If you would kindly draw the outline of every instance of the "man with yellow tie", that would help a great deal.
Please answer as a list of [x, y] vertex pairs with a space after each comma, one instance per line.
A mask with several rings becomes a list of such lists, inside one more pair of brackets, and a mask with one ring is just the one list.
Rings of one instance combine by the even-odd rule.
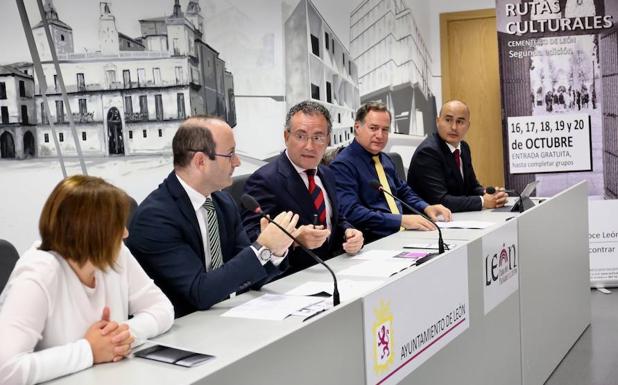
[[362, 231], [367, 241], [372, 241], [394, 233], [402, 229], [434, 230], [435, 226], [422, 216], [409, 214], [402, 205], [386, 193], [370, 187], [369, 182], [377, 179], [385, 190], [428, 216], [433, 220], [441, 219], [447, 221], [451, 219], [451, 211], [441, 204], [429, 205], [424, 201], [397, 175], [393, 161], [382, 151], [386, 146], [390, 129], [391, 115], [385, 104], [378, 102], [368, 102], [360, 107], [356, 114], [354, 129], [355, 137], [351, 144], [342, 151], [330, 165], [336, 176], [337, 186], [337, 194], [342, 212], [353, 226]]

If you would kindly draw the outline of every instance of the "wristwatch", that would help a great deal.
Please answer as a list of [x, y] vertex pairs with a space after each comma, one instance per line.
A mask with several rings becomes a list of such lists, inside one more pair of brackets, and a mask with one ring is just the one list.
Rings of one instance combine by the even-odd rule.
[[272, 255], [273, 255], [271, 250], [262, 245], [258, 242], [257, 241], [252, 244], [252, 245], [257, 251], [258, 256], [262, 262], [267, 262], [271, 259]]

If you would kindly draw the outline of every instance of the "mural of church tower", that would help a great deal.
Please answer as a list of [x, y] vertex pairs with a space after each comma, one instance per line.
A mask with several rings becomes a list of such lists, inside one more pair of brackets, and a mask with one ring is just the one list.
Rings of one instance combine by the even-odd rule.
[[99, 30], [98, 34], [99, 38], [98, 40], [101, 53], [106, 54], [117, 54], [119, 50], [118, 32], [115, 21], [115, 17], [111, 12], [110, 7], [110, 3], [105, 2], [101, 2], [100, 5]]
[[192, 22], [194, 26], [199, 32], [204, 33], [204, 19], [201, 13], [201, 8], [198, 1], [194, 0], [190, 0], [187, 6], [186, 13], [186, 18]]
[[[57, 54], [68, 54], [74, 52], [73, 32], [71, 27], [59, 19], [58, 14], [52, 0], [46, 0], [44, 5], [45, 15], [45, 19], [49, 25], [50, 30]], [[45, 32], [43, 20], [32, 28], [36, 44], [38, 48], [40, 57], [42, 61], [52, 60], [50, 49]]]

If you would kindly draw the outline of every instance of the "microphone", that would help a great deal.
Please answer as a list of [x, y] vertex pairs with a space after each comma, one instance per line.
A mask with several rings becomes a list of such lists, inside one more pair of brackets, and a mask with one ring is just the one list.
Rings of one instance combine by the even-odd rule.
[[340, 304], [340, 297], [338, 289], [337, 280], [336, 276], [332, 269], [316, 254], [312, 251], [304, 246], [300, 241], [281, 226], [266, 215], [264, 213], [256, 200], [250, 194], [243, 194], [240, 199], [242, 206], [249, 211], [259, 215], [261, 218], [266, 218], [268, 222], [273, 224], [276, 226], [299, 245], [299, 247], [309, 255], [317, 262], [325, 267], [329, 271], [332, 276], [334, 285], [333, 292], [333, 306], [336, 306]]
[[416, 209], [391, 193], [385, 190], [381, 184], [378, 180], [371, 180], [368, 185], [372, 188], [385, 193], [389, 195], [404, 205], [404, 206], [415, 214], [419, 215], [428, 220], [435, 225], [437, 229], [439, 234], [438, 241], [438, 254], [444, 253], [445, 249], [445, 245], [443, 239], [442, 233], [440, 227], [430, 218], [425, 214]]
[[[500, 191], [502, 191], [506, 192], [508, 194], [515, 194], [518, 196], [518, 200], [513, 207], [512, 211], [519, 210], [520, 214], [524, 212], [524, 205], [520, 202], [522, 202], [522, 198], [520, 193], [515, 190], [509, 189], [504, 189]], [[488, 194], [495, 194], [497, 190], [493, 186], [489, 186], [485, 188], [485, 192]]]
[[[492, 186], [489, 186], [485, 188], [485, 192], [489, 194], [493, 194], [497, 192], [496, 188]], [[508, 189], [503, 189], [499, 191], [501, 191], [505, 192], [508, 194], [514, 194], [519, 195], [519, 194], [516, 190]]]

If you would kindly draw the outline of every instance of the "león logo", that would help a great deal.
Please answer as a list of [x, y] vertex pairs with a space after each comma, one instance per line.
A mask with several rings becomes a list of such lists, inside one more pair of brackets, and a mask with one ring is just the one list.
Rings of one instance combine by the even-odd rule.
[[485, 283], [487, 287], [493, 284], [497, 281], [500, 285], [507, 281], [517, 273], [518, 268], [517, 253], [515, 244], [511, 245], [507, 247], [503, 244], [501, 251], [492, 255], [487, 255], [485, 258]]
[[380, 304], [377, 309], [374, 309], [376, 320], [373, 326], [374, 356], [374, 371], [378, 374], [380, 374], [387, 370], [394, 360], [393, 347], [393, 316], [390, 310], [389, 303], [380, 300]]

